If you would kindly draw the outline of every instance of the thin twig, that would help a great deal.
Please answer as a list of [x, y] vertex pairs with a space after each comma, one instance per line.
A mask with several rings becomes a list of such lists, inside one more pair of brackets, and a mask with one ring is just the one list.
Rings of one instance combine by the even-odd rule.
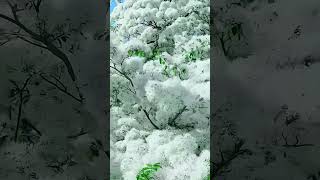
[[23, 87], [21, 88], [19, 88], [19, 98], [20, 100], [18, 114], [16, 127], [15, 134], [15, 138], [14, 136], [15, 142], [17, 142], [18, 132], [20, 124], [21, 114], [22, 114], [23, 98], [23, 93], [29, 81], [31, 80], [32, 76], [31, 76], [29, 77], [28, 77], [24, 83]]
[[38, 133], [38, 135], [42, 136], [42, 133], [29, 121], [27, 119], [23, 118], [22, 121], [24, 123]]
[[58, 85], [46, 78], [41, 74], [39, 74], [40, 77], [50, 84], [56, 87], [57, 89], [71, 97], [77, 101], [81, 103], [82, 103], [83, 100], [80, 98], [76, 97], [72, 94], [66, 90], [58, 86]]
[[175, 123], [177, 122], [175, 122], [181, 114], [185, 111], [186, 111], [187, 106], [184, 106], [171, 120], [170, 118], [168, 122], [170, 123], [167, 123], [171, 126], [177, 125]]
[[58, 83], [62, 86], [64, 90], [67, 90], [67, 87], [56, 77], [52, 75], [49, 76], [53, 78], [56, 80], [57, 84]]
[[[109, 66], [116, 71], [121, 75], [127, 79], [130, 83], [133, 88], [135, 88], [135, 87], [132, 80], [131, 79], [127, 74], [121, 71], [114, 66]], [[134, 93], [135, 95], [135, 90]]]
[[224, 169], [228, 167], [231, 163], [233, 160], [242, 155], [247, 154], [251, 155], [251, 151], [248, 149], [242, 149], [242, 148], [244, 144], [244, 140], [239, 140], [236, 144], [235, 142], [234, 148], [230, 154], [227, 158], [225, 158], [222, 151], [220, 150], [219, 149], [221, 160], [220, 158], [220, 162], [217, 163], [211, 162], [213, 165], [213, 172], [214, 172], [212, 176], [215, 177], [222, 174], [224, 171], [225, 173]]
[[89, 132], [83, 130], [82, 128], [81, 131], [78, 133], [74, 135], [67, 136], [67, 138], [72, 139], [78, 138], [79, 137], [83, 135], [85, 135]]
[[5, 40], [5, 41], [0, 43], [0, 46], [2, 46], [6, 44], [12, 40], [10, 39], [9, 39]]

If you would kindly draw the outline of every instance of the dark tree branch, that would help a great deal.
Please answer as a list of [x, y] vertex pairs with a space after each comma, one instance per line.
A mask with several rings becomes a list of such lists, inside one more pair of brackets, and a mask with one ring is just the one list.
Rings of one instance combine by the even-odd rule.
[[213, 173], [212, 177], [216, 177], [220, 175], [225, 172], [225, 169], [230, 165], [233, 160], [242, 155], [249, 154], [250, 156], [251, 152], [251, 151], [247, 149], [242, 149], [242, 148], [244, 144], [244, 140], [239, 140], [239, 141], [235, 143], [234, 148], [227, 158], [224, 155], [222, 150], [219, 150], [220, 156], [220, 161], [215, 163], [213, 162], [210, 163], [213, 165]]
[[18, 36], [16, 37], [26, 42], [41, 48], [49, 50], [48, 49], [46, 46], [44, 46], [39, 44], [31, 41], [27, 39], [26, 38], [21, 36]]
[[147, 118], [150, 122], [155, 128], [156, 129], [161, 129], [156, 125], [154, 124], [150, 117], [148, 113], [144, 108], [143, 111]]
[[49, 76], [56, 80], [56, 82], [60, 84], [63, 88], [65, 90], [67, 90], [67, 87], [56, 77], [52, 75]]
[[37, 0], [36, 2], [33, 0], [32, 3], [33, 7], [34, 7], [36, 12], [37, 12], [38, 15], [40, 11], [40, 5], [41, 7], [42, 0]]
[[133, 92], [135, 94], [136, 94], [135, 89], [135, 87], [132, 80], [131, 79], [127, 74], [121, 71], [114, 66], [110, 66], [110, 67], [120, 74], [122, 76], [127, 79], [130, 83], [131, 87], [132, 85], [133, 91], [130, 92]]
[[181, 114], [185, 111], [186, 111], [187, 106], [185, 106], [171, 119], [169, 119], [168, 124], [171, 126], [175, 126], [176, 124], [176, 122], [175, 122]]
[[51, 81], [45, 77], [40, 73], [39, 76], [44, 80], [50, 84], [54, 86], [59, 90], [67, 95], [71, 97], [77, 101], [81, 103], [83, 102], [83, 99], [76, 97], [74, 95], [67, 91], [67, 89], [62, 88], [58, 85], [55, 83]]
[[0, 46], [2, 46], [6, 44], [12, 40], [10, 39], [8, 39], [0, 43]]
[[[17, 26], [30, 35], [31, 38], [39, 42], [40, 43], [45, 45], [46, 46], [42, 46], [36, 45], [39, 47], [47, 49], [50, 52], [64, 62], [64, 63], [67, 68], [68, 72], [70, 76], [73, 81], [76, 81], [76, 77], [72, 66], [66, 54], [64, 53], [59, 49], [51, 42], [49, 40], [47, 36], [41, 35], [36, 33], [30, 29], [25, 26], [19, 19], [17, 13], [17, 4], [14, 4], [14, 5], [8, 1], [7, 2], [11, 10], [13, 17], [13, 18], [10, 17], [0, 13], [0, 18], [4, 19], [13, 24]], [[30, 43], [34, 45], [36, 44]]]
[[150, 26], [153, 27], [153, 28], [158, 30], [162, 30], [162, 27], [158, 26], [155, 21], [149, 21], [148, 22], [144, 22], [140, 23], [146, 26]]
[[81, 131], [78, 133], [74, 135], [67, 136], [67, 138], [72, 139], [78, 138], [79, 137], [88, 133], [88, 132], [83, 130], [82, 128]]
[[18, 132], [20, 124], [20, 121], [22, 113], [22, 109], [24, 98], [23, 100], [24, 96], [23, 98], [23, 93], [25, 89], [32, 77], [33, 76], [29, 76], [25, 81], [23, 87], [18, 89], [19, 91], [19, 107], [17, 121], [15, 133], [15, 137], [14, 138], [15, 142], [17, 142]]
[[41, 136], [42, 136], [42, 134], [32, 123], [27, 120], [28, 119], [23, 118], [22, 121], [22, 122], [31, 128], [35, 131]]

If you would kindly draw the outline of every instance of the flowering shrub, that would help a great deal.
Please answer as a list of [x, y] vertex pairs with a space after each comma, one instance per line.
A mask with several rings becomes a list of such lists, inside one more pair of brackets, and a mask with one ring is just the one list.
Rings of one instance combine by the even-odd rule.
[[111, 33], [111, 55], [110, 59], [111, 81], [111, 154], [112, 176], [116, 179], [124, 178], [125, 180], [150, 178], [168, 180], [202, 180], [208, 176], [210, 155], [209, 151], [210, 127], [210, 64], [209, 51], [210, 47], [209, 12], [209, 0], [174, 0], [170, 1], [152, 0], [126, 0], [115, 8], [111, 15], [111, 20], [114, 26]]

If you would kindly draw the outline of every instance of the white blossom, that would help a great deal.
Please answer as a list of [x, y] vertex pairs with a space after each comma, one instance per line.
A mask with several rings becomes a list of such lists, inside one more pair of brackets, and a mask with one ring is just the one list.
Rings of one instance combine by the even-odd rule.
[[209, 0], [175, 0], [171, 1], [153, 0], [126, 0], [115, 8], [111, 15], [111, 20], [116, 26], [112, 31], [111, 74], [111, 88], [113, 93], [111, 97], [112, 110], [111, 115], [112, 119], [111, 140], [111, 157], [119, 169], [115, 168], [117, 176], [119, 170], [125, 180], [135, 180], [138, 173], [146, 164], [160, 163], [162, 167], [156, 173], [154, 178], [164, 180], [201, 180], [209, 174], [209, 150], [210, 128], [209, 124], [210, 80], [210, 62], [209, 51], [210, 47], [209, 14]]

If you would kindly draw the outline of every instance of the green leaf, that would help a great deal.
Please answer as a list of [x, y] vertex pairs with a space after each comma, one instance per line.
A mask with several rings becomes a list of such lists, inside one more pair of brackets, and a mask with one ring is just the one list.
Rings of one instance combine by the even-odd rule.
[[157, 170], [158, 171], [161, 168], [160, 163], [156, 163], [154, 164], [148, 164], [143, 168], [140, 170], [136, 177], [137, 180], [149, 180], [153, 179], [153, 176]]
[[140, 50], [130, 50], [129, 49], [128, 54], [130, 57], [132, 56], [145, 57], [146, 57], [146, 53], [144, 51]]
[[163, 74], [168, 77], [170, 76], [167, 70], [168, 69], [168, 65], [165, 65], [165, 68], [163, 70]]
[[159, 59], [160, 64], [165, 64], [165, 59], [161, 57]]
[[143, 51], [139, 51], [138, 54], [138, 56], [143, 57], [145, 57], [145, 52]]
[[172, 74], [176, 76], [178, 72], [178, 69], [176, 64], [172, 69], [173, 72], [174, 73]]

